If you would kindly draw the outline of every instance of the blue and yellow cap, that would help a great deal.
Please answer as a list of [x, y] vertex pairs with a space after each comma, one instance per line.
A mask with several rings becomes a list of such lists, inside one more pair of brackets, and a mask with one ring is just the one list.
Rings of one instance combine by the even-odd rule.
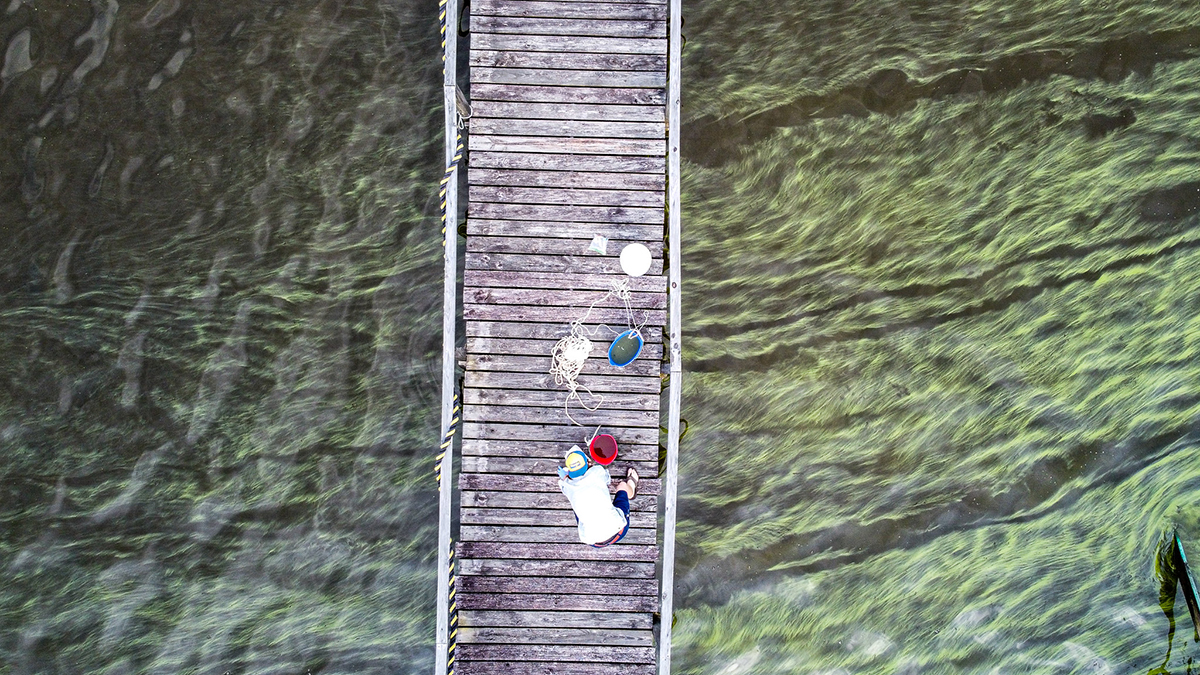
[[577, 446], [573, 446], [571, 450], [567, 452], [564, 462], [569, 477], [573, 479], [578, 478], [584, 475], [588, 468], [588, 464], [586, 456]]

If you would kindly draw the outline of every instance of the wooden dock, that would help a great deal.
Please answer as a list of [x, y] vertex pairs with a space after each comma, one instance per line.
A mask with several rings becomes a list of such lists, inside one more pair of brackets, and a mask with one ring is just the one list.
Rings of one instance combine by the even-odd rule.
[[[463, 675], [535, 675], [551, 673], [649, 675], [669, 666], [670, 625], [660, 626], [659, 611], [670, 611], [673, 570], [674, 455], [665, 465], [671, 474], [660, 477], [660, 425], [668, 428], [668, 450], [674, 454], [678, 433], [678, 292], [677, 251], [670, 251], [674, 266], [663, 264], [668, 231], [678, 232], [678, 185], [668, 184], [669, 168], [678, 169], [677, 129], [668, 135], [668, 116], [678, 119], [678, 87], [668, 88], [672, 25], [678, 26], [678, 5], [664, 0], [471, 0], [470, 95], [467, 231], [461, 309], [466, 327], [457, 548], [457, 672]], [[610, 468], [615, 482], [633, 465], [642, 477], [625, 540], [600, 550], [580, 543], [570, 505], [557, 486], [556, 468], [572, 443], [583, 447], [598, 425], [617, 438], [621, 454]], [[587, 323], [595, 347], [577, 381], [604, 399], [595, 413], [571, 403], [572, 424], [564, 410], [565, 390], [549, 374], [552, 347], [595, 302]], [[644, 324], [645, 348], [633, 363], [621, 369], [608, 364], [608, 344], [627, 323], [625, 303], [609, 292], [620, 279], [629, 283], [635, 324]], [[634, 241], [648, 247], [654, 260], [647, 275], [631, 278], [621, 271], [618, 254]], [[671, 410], [663, 416], [664, 362], [669, 362]], [[609, 239], [606, 254], [588, 250], [595, 234]], [[677, 212], [667, 218], [668, 191]]]

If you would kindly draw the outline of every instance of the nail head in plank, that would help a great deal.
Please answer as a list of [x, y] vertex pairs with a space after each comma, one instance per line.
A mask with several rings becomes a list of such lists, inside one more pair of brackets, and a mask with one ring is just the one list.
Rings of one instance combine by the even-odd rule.
[[[653, 647], [653, 632], [644, 630], [587, 629], [581, 628], [508, 628], [480, 627], [460, 629], [458, 639], [459, 644], [568, 644], [591, 645], [597, 644]], [[459, 581], [460, 587], [468, 579], [473, 579], [477, 577], [461, 577]]]
[[649, 562], [655, 562], [658, 558], [658, 547], [620, 543], [606, 547], [596, 548], [580, 543], [569, 544], [561, 543], [510, 543], [488, 542], [458, 542], [457, 547], [460, 558], [501, 558], [524, 559], [585, 560], [599, 560]]

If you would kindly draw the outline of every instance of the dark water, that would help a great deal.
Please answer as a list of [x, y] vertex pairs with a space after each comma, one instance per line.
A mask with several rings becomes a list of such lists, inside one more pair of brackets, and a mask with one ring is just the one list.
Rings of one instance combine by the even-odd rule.
[[[1182, 597], [1176, 600], [1157, 552], [1172, 526], [1200, 550], [1200, 4], [1185, 2], [895, 3], [702, 1], [685, 4], [685, 413], [692, 427], [683, 444], [675, 653], [679, 673], [1186, 673], [1200, 655]], [[441, 263], [435, 195], [441, 171], [440, 67], [434, 4], [400, 0], [249, 3], [8, 0], [0, 6], [0, 242], [0, 673], [408, 673], [432, 669], [436, 497], [431, 470], [438, 419]]]

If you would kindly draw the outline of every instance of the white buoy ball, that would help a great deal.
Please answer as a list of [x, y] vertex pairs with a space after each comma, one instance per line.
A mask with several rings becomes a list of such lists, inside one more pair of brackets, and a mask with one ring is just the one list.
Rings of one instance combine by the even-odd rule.
[[620, 255], [620, 264], [621, 268], [627, 275], [636, 277], [644, 275], [649, 270], [651, 263], [651, 254], [648, 248], [642, 244], [638, 243], [633, 243], [624, 247]]

